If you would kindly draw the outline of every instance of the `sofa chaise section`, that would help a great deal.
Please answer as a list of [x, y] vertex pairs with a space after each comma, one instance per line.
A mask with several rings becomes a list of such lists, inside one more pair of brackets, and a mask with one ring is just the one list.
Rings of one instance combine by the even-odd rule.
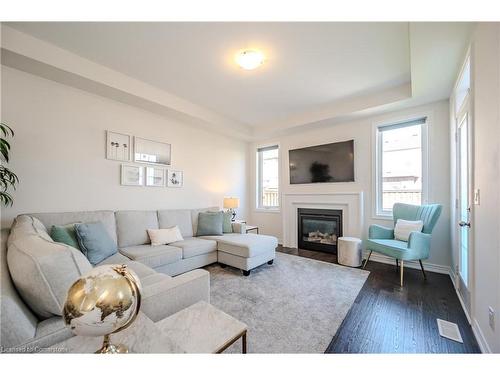
[[218, 244], [218, 259], [219, 263], [232, 266], [243, 270], [244, 275], [248, 276], [251, 270], [265, 263], [272, 264], [275, 257], [275, 250], [278, 244], [277, 239], [272, 236], [252, 234], [229, 234], [221, 236], [207, 236], [202, 238], [216, 240]]

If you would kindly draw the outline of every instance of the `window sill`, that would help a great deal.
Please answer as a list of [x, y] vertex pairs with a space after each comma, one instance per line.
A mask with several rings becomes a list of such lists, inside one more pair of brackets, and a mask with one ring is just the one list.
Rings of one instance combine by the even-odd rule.
[[280, 214], [281, 210], [278, 208], [274, 209], [256, 208], [255, 207], [254, 212], [259, 213], [265, 213], [276, 214]]
[[390, 214], [376, 214], [372, 215], [372, 219], [375, 220], [391, 221], [391, 222], [393, 221], [393, 217], [392, 213]]

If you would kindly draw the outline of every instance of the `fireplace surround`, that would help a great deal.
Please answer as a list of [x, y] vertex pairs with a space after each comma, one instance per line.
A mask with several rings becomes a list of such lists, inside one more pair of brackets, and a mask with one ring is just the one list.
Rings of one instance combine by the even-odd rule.
[[302, 208], [297, 208], [298, 247], [301, 249], [313, 250], [331, 253], [337, 253], [337, 239], [342, 236], [342, 210], [334, 209]]

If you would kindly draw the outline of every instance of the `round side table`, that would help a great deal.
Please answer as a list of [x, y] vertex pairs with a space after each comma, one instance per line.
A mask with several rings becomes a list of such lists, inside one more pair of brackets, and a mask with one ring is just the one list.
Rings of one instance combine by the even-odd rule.
[[338, 240], [338, 245], [337, 258], [339, 264], [352, 267], [360, 267], [362, 264], [362, 248], [361, 246], [362, 240], [358, 238], [352, 237], [339, 237]]

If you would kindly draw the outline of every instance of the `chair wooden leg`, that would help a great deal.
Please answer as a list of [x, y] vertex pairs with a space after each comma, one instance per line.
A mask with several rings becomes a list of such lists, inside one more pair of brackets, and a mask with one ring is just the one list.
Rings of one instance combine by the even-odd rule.
[[399, 267], [399, 261], [396, 257], [395, 261], [396, 259], [396, 264], [398, 270]]
[[366, 265], [368, 262], [372, 253], [372, 252], [371, 250], [366, 260], [365, 261], [364, 265], [363, 265], [362, 269], [365, 269]]
[[419, 260], [419, 261], [421, 268], [424, 278], [424, 280], [427, 280], [425, 271], [421, 260]]
[[403, 282], [404, 266], [404, 262], [405, 261], [401, 260], [400, 273], [400, 286], [403, 287]]

